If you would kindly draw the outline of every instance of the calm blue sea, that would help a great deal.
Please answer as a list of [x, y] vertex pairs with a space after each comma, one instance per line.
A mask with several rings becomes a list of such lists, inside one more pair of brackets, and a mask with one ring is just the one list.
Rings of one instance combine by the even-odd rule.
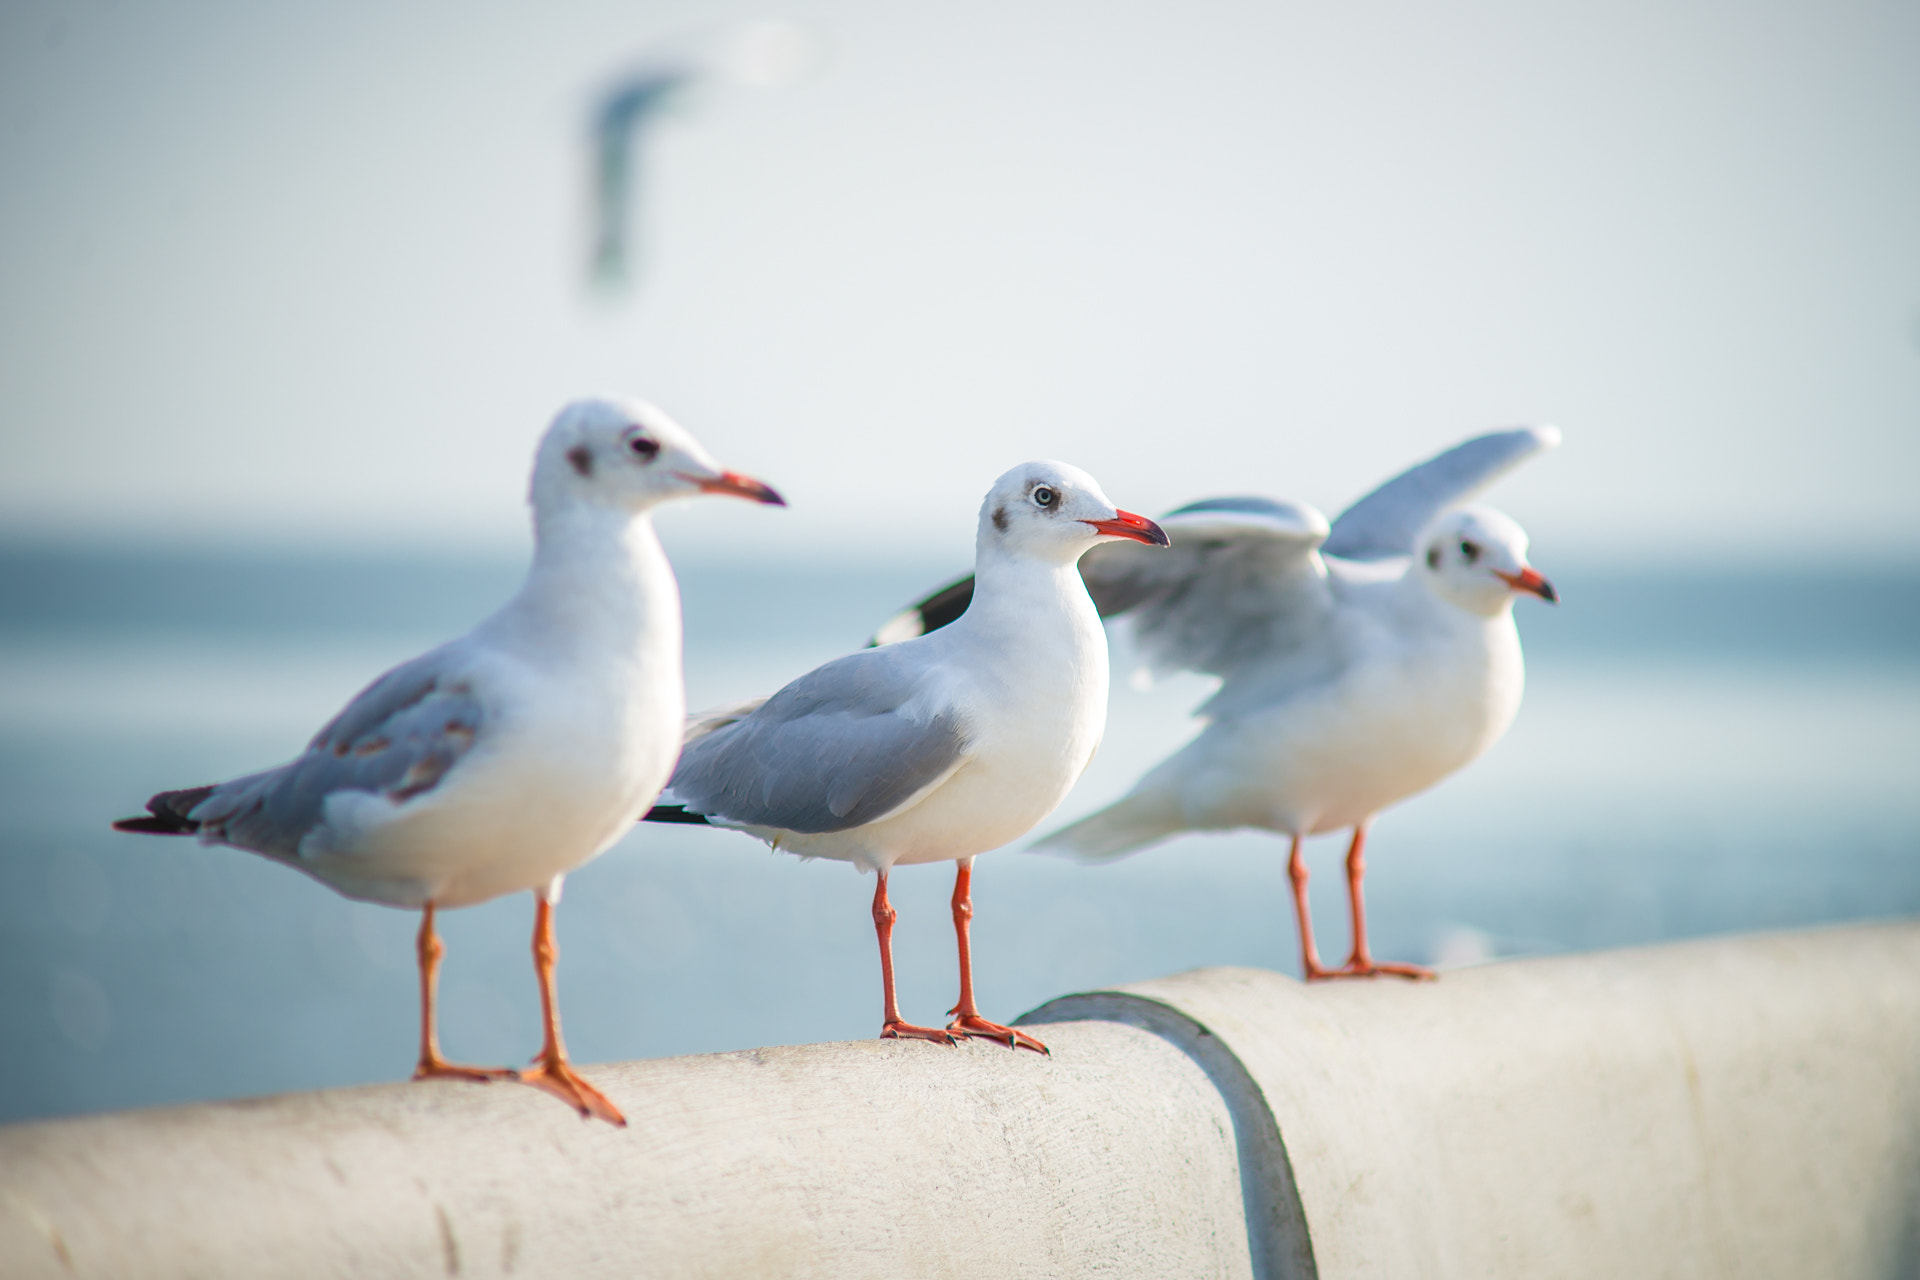
[[[465, 628], [505, 597], [519, 575], [514, 563], [103, 554], [13, 547], [0, 557], [0, 1120], [405, 1077], [414, 1061], [413, 915], [345, 901], [299, 875], [242, 853], [109, 831], [156, 790], [222, 778], [288, 758], [339, 704], [385, 667]], [[1597, 568], [1553, 574], [1566, 602], [1557, 610], [1520, 602], [1530, 684], [1517, 726], [1487, 759], [1381, 819], [1370, 847], [1369, 893], [1379, 955], [1447, 963], [1920, 911], [1920, 571], [1645, 577]], [[583, 1062], [874, 1035], [879, 984], [864, 879], [844, 865], [776, 857], [743, 835], [648, 826], [571, 878], [560, 914], [562, 996], [570, 1047]], [[975, 880], [977, 970], [985, 1012], [1005, 1020], [1057, 994], [1220, 963], [1296, 968], [1280, 841], [1242, 835], [1185, 839], [1093, 869], [1013, 850], [982, 858]], [[759, 693], [862, 642], [874, 625], [956, 566], [902, 564], [833, 571], [683, 564], [693, 705]], [[522, 896], [445, 916], [444, 1039], [451, 1055], [472, 1061], [522, 1062], [538, 1045], [537, 1001], [527, 953], [532, 904]], [[1142, 692], [1117, 676], [1107, 743], [1058, 819], [1097, 808], [1181, 739], [1206, 686], [1184, 678]], [[934, 1022], [954, 997], [948, 869], [923, 866], [894, 877], [902, 996], [907, 1017]], [[1324, 951], [1344, 946], [1336, 839], [1311, 850]]]

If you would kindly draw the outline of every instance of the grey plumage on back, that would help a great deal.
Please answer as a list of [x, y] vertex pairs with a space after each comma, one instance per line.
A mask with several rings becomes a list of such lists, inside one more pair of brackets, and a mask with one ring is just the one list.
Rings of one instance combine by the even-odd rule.
[[1356, 560], [1372, 560], [1411, 553], [1417, 533], [1445, 509], [1464, 503], [1521, 462], [1560, 443], [1559, 429], [1545, 425], [1484, 434], [1445, 451], [1387, 481], [1346, 509], [1335, 521], [1322, 549], [1327, 555]]
[[745, 715], [714, 727], [698, 724], [668, 787], [668, 795], [691, 812], [733, 823], [814, 834], [847, 830], [880, 820], [949, 775], [966, 759], [967, 728], [952, 708], [928, 704], [923, 686], [929, 671], [904, 660], [901, 646], [864, 650], [832, 662], [791, 683]]
[[471, 747], [485, 725], [485, 709], [465, 681], [447, 676], [439, 649], [391, 670], [359, 694], [317, 734], [301, 757], [284, 766], [219, 785], [191, 811], [191, 818], [205, 835], [286, 861], [299, 858], [301, 841], [323, 820], [325, 799], [336, 792], [355, 791], [384, 794], [399, 802], [431, 791]]
[[1173, 546], [1156, 551], [1130, 544], [1109, 544], [1094, 549], [1081, 561], [1081, 573], [1103, 616], [1127, 615], [1143, 657], [1155, 671], [1185, 669], [1225, 676], [1280, 646], [1291, 646], [1322, 624], [1328, 607], [1323, 567], [1314, 552], [1328, 532], [1325, 519], [1310, 507], [1262, 498], [1224, 498], [1194, 503], [1171, 514], [1162, 521]]

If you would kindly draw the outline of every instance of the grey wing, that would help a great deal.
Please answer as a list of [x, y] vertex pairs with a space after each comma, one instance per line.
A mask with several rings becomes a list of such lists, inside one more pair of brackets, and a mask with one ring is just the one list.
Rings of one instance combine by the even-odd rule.
[[829, 663], [785, 687], [749, 714], [695, 738], [685, 748], [668, 789], [669, 797], [692, 813], [739, 824], [812, 834], [849, 830], [888, 816], [952, 773], [968, 756], [968, 738], [963, 718], [924, 690], [927, 671], [914, 663], [914, 644], [866, 650]]
[[757, 697], [694, 712], [687, 716], [683, 733], [683, 747], [747, 717], [760, 708], [768, 699], [764, 697]]
[[1411, 554], [1417, 533], [1438, 514], [1469, 499], [1524, 460], [1557, 446], [1562, 436], [1556, 427], [1539, 425], [1477, 436], [1405, 471], [1364, 496], [1335, 519], [1322, 551], [1344, 559], [1369, 560]]
[[1255, 497], [1209, 499], [1182, 507], [1161, 520], [1173, 544], [1165, 550], [1128, 543], [1102, 543], [1081, 559], [1081, 573], [1102, 616], [1126, 616], [1143, 657], [1155, 670], [1187, 669], [1226, 677], [1275, 651], [1296, 646], [1324, 625], [1332, 606], [1324, 568], [1316, 551], [1328, 532], [1325, 518], [1308, 506]]
[[189, 814], [206, 837], [282, 859], [297, 858], [302, 840], [320, 823], [326, 797], [345, 790], [384, 794], [400, 802], [432, 790], [470, 749], [486, 725], [485, 708], [468, 681], [448, 672], [444, 650], [436, 650], [390, 671], [360, 693], [316, 735], [303, 754], [285, 766], [216, 786]]

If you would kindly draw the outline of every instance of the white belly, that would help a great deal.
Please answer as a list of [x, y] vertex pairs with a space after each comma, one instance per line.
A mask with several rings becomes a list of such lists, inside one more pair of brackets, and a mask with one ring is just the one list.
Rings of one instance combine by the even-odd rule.
[[1187, 824], [1195, 828], [1263, 827], [1291, 834], [1312, 834], [1354, 827], [1387, 807], [1432, 786], [1475, 759], [1506, 731], [1519, 706], [1523, 678], [1517, 642], [1505, 646], [1496, 630], [1490, 641], [1446, 653], [1409, 654], [1402, 661], [1366, 663], [1335, 681], [1271, 706], [1212, 726], [1181, 753], [1180, 800]]

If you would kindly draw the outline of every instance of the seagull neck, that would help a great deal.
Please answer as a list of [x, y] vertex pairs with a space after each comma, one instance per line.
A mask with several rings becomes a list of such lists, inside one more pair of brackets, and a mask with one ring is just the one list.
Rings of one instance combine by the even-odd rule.
[[1100, 633], [1099, 619], [1074, 561], [1056, 564], [986, 550], [976, 557], [974, 598], [962, 620], [973, 629], [1017, 637], [1041, 635], [1048, 619], [1061, 618], [1077, 630]]
[[677, 645], [679, 633], [678, 587], [648, 514], [637, 514], [596, 504], [577, 504], [555, 511], [536, 511], [534, 560], [521, 590], [497, 619], [510, 632], [526, 630], [542, 635], [547, 645], [562, 637], [583, 646], [626, 648], [645, 641], [655, 631], [669, 632]]
[[1510, 592], [1479, 594], [1446, 590], [1436, 583], [1424, 579], [1414, 570], [1400, 580], [1400, 593], [1415, 608], [1434, 620], [1437, 625], [1475, 633], [1490, 625], [1497, 625], [1505, 618], [1510, 624], [1513, 600]]

